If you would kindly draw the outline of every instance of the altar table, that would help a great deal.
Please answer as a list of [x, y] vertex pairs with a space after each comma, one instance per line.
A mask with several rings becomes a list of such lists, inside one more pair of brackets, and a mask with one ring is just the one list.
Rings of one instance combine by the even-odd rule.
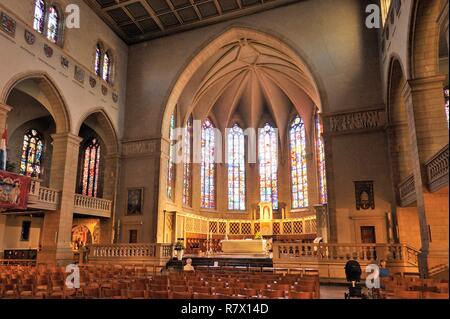
[[266, 240], [222, 240], [222, 253], [245, 254], [262, 254], [266, 252]]

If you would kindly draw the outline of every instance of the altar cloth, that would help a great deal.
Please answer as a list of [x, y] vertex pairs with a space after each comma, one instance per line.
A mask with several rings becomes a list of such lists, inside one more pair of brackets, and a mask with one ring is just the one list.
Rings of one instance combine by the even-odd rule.
[[239, 254], [262, 254], [266, 252], [266, 240], [222, 240], [222, 253]]

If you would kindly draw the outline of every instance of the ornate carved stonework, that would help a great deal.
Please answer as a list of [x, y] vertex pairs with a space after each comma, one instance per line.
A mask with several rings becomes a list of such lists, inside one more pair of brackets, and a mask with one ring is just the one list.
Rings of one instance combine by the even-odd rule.
[[49, 45], [45, 44], [44, 45], [44, 52], [47, 57], [50, 58], [53, 56], [53, 47], [52, 49]]
[[79, 82], [82, 83], [84, 83], [85, 74], [84, 70], [80, 67], [76, 65], [75, 68], [74, 78]]
[[15, 37], [16, 27], [16, 21], [3, 12], [1, 12], [0, 15], [0, 27], [3, 31], [9, 35], [14, 38]]
[[69, 61], [66, 57], [62, 56], [61, 57], [61, 66], [66, 69], [70, 68], [69, 67]]
[[385, 111], [381, 109], [376, 110], [361, 111], [350, 113], [332, 115], [327, 118], [329, 126], [324, 128], [329, 132], [334, 133], [346, 132], [344, 131], [361, 130], [374, 129], [383, 127], [385, 125], [386, 121]]
[[102, 93], [105, 97], [107, 95], [108, 89], [105, 85], [102, 85], [101, 88]]
[[358, 210], [363, 209], [361, 210], [375, 209], [374, 194], [373, 185], [373, 181], [355, 181], [354, 183], [355, 187], [355, 191], [356, 209]]
[[25, 41], [28, 43], [26, 44], [33, 45], [35, 42], [36, 38], [34, 34], [27, 30], [24, 31], [24, 35]]
[[91, 87], [94, 88], [96, 86], [97, 82], [95, 78], [91, 76], [90, 75], [89, 82]]
[[152, 140], [144, 140], [142, 141], [124, 142], [123, 145], [123, 155], [126, 156], [140, 155], [147, 154], [151, 154], [156, 152], [156, 142]]

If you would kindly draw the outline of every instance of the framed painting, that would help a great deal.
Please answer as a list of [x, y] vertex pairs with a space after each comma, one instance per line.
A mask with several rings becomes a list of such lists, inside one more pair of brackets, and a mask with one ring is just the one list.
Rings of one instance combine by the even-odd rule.
[[130, 188], [129, 190], [128, 188], [127, 199], [127, 215], [141, 215], [143, 212], [143, 188]]

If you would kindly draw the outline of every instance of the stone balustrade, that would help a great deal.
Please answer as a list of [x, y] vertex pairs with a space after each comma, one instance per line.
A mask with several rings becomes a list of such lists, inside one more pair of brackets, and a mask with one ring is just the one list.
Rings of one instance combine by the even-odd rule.
[[449, 167], [449, 146], [448, 144], [435, 154], [432, 158], [428, 160], [425, 164], [427, 175], [427, 182], [429, 190], [432, 192], [436, 191], [445, 186], [448, 185]]
[[164, 263], [173, 256], [173, 244], [144, 244], [121, 244], [99, 245], [92, 245], [89, 259], [94, 262], [110, 261], [113, 262], [135, 262]]
[[86, 196], [78, 194], [75, 194], [74, 199], [74, 211], [79, 214], [84, 214], [93, 216], [104, 217], [111, 217], [112, 209], [112, 201], [104, 199], [93, 197]]
[[399, 184], [398, 188], [398, 192], [400, 204], [400, 206], [404, 207], [408, 206], [412, 204], [416, 201], [416, 194], [415, 187], [414, 174], [410, 174], [404, 181]]
[[356, 258], [359, 263], [368, 263], [382, 259], [384, 259], [392, 263], [398, 263], [418, 267], [418, 257], [419, 251], [404, 244], [343, 244], [321, 243], [317, 244], [309, 243], [274, 243], [273, 248], [273, 255], [274, 261], [280, 262], [285, 261], [292, 261], [299, 262], [306, 261], [329, 262], [345, 262], [350, 259]]

